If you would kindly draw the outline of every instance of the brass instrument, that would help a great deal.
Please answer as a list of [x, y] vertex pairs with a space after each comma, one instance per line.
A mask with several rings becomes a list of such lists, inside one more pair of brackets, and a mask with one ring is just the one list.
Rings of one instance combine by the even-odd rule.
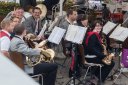
[[36, 45], [35, 45], [31, 39], [29, 40], [27, 41], [29, 42], [27, 42], [31, 48], [36, 48], [41, 50], [41, 52], [39, 56], [26, 56], [26, 62], [28, 65], [29, 66], [34, 66], [42, 62], [42, 61], [46, 62], [50, 62], [54, 60], [53, 59], [55, 55], [55, 54], [54, 50], [50, 49], [48, 49], [44, 48], [47, 42], [47, 40], [45, 40]]
[[106, 43], [106, 39], [104, 34], [103, 39], [103, 43], [105, 44], [102, 44], [104, 51], [103, 52], [105, 56], [106, 54], [106, 57], [102, 59], [102, 62], [106, 64], [106, 65], [110, 65], [112, 60], [114, 56], [114, 54], [112, 53], [109, 54], [107, 50], [105, 45], [108, 45]]

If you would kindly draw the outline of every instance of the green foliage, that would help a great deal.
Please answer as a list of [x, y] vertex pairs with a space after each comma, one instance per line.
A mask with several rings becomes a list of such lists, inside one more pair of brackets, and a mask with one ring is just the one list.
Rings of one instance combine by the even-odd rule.
[[2, 15], [6, 16], [9, 12], [14, 10], [14, 7], [19, 7], [19, 4], [12, 2], [6, 2], [0, 1], [0, 15]]

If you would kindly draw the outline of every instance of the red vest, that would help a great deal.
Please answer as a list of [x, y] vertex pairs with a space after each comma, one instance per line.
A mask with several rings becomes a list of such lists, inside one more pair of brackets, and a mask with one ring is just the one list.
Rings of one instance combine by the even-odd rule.
[[6, 33], [4, 31], [0, 31], [0, 38], [4, 37], [5, 36], [6, 36], [11, 40], [10, 36]]

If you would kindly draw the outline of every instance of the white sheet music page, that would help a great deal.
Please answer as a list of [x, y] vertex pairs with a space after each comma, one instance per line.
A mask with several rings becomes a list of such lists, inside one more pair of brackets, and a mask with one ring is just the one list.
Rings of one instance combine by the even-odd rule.
[[124, 41], [128, 36], [128, 28], [123, 28], [125, 27], [118, 26], [112, 33], [109, 37], [120, 41]]
[[48, 41], [56, 44], [59, 44], [66, 31], [65, 29], [60, 28], [56, 26], [55, 26], [52, 32], [48, 38]]
[[78, 26], [77, 25], [78, 29], [77, 34], [75, 36], [73, 42], [75, 43], [82, 44], [85, 34], [87, 30], [87, 28]]
[[65, 39], [68, 41], [70, 41], [74, 43], [81, 44], [85, 35], [87, 28], [79, 26], [73, 25], [69, 25], [68, 30], [66, 34]]
[[116, 24], [109, 21], [103, 26], [103, 33], [107, 35], [116, 25]]
[[69, 25], [65, 38], [68, 42], [69, 41], [73, 42], [73, 40], [78, 30], [75, 26], [76, 25]]

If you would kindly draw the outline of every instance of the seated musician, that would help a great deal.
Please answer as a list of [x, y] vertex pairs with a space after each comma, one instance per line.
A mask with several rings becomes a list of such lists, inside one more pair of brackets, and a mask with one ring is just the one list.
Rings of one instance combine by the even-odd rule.
[[[14, 31], [16, 35], [15, 35], [11, 41], [10, 47], [10, 51], [13, 51], [21, 53], [24, 55], [32, 56], [33, 55], [40, 55], [41, 50], [39, 49], [33, 49], [28, 47], [28, 46], [23, 39], [23, 38], [26, 34], [26, 31], [24, 26], [20, 24], [19, 24], [15, 26]], [[34, 66], [34, 72], [35, 76], [37, 74], [43, 74], [43, 85], [55, 85], [55, 84], [57, 69], [58, 66], [57, 65], [53, 63], [48, 63], [42, 62]], [[17, 57], [18, 59], [18, 56]]]
[[28, 33], [31, 33], [37, 35], [38, 39], [40, 40], [42, 36], [38, 36], [40, 32], [42, 27], [43, 27], [41, 23], [41, 19], [40, 16], [42, 12], [40, 8], [36, 7], [33, 7], [32, 10], [32, 16], [28, 17], [23, 23], [23, 24], [27, 30]]
[[[108, 65], [102, 61], [106, 56], [103, 52], [104, 49], [103, 49], [101, 37], [101, 31], [103, 27], [103, 25], [101, 21], [94, 21], [94, 23], [92, 23], [90, 27], [91, 27], [91, 29], [87, 34], [85, 37], [86, 37], [85, 42], [84, 40], [85, 46], [84, 45], [85, 49], [85, 56], [86, 54], [85, 59], [88, 61], [86, 62], [92, 63], [103, 64], [103, 66], [101, 70], [101, 81], [104, 82], [106, 78], [114, 66], [114, 62], [112, 60], [111, 63], [112, 64]], [[100, 79], [100, 77], [99, 73], [100, 75], [99, 71], [100, 73], [99, 69], [96, 69], [95, 73], [94, 71], [94, 75], [97, 77], [94, 77]]]

